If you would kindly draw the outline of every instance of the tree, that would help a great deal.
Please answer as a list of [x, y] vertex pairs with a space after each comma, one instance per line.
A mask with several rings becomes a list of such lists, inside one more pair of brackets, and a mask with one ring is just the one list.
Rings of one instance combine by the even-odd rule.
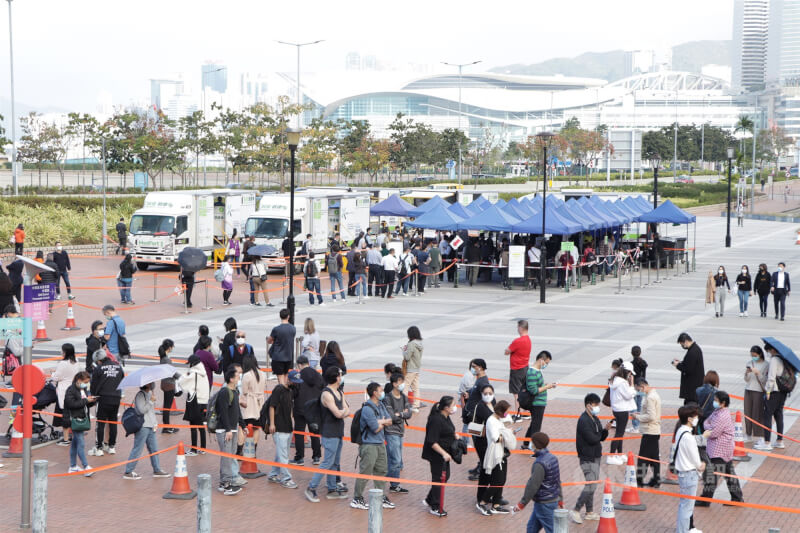
[[577, 117], [573, 116], [565, 122], [561, 130], [562, 133], [566, 131], [575, 130], [580, 129], [580, 122]]
[[5, 132], [5, 130], [3, 126], [2, 125], [4, 118], [2, 114], [0, 114], [0, 152], [4, 151], [4, 146], [11, 143], [10, 139], [9, 139], [4, 136]]
[[222, 111], [222, 106], [212, 102], [211, 109], [221, 111], [215, 118], [217, 145], [223, 156], [225, 161], [226, 183], [228, 179], [228, 163], [232, 161], [234, 154], [241, 148], [243, 139], [242, 132], [242, 125], [243, 117], [242, 113], [229, 109]]
[[390, 162], [392, 150], [390, 142], [385, 140], [378, 141], [371, 135], [369, 122], [365, 121], [353, 121], [339, 123], [341, 137], [339, 148], [342, 172], [348, 177], [361, 172], [367, 172], [372, 181], [376, 178], [379, 171], [387, 166]]
[[64, 189], [65, 185], [65, 171], [66, 161], [70, 147], [73, 143], [75, 138], [74, 134], [68, 125], [60, 126], [52, 122], [51, 126], [53, 130], [51, 140], [53, 153], [55, 162], [60, 175], [61, 183], [61, 188]]
[[337, 142], [336, 134], [337, 130], [336, 124], [330, 121], [324, 121], [320, 118], [315, 118], [303, 133], [304, 140], [303, 145], [300, 149], [298, 154], [301, 161], [305, 162], [312, 170], [312, 185], [314, 181], [313, 175], [321, 169], [328, 168], [333, 160], [336, 156]]
[[58, 133], [56, 128], [42, 119], [41, 115], [31, 111], [29, 115], [20, 119], [21, 132], [20, 143], [17, 154], [18, 160], [34, 164], [38, 171], [39, 185], [41, 188], [41, 173], [45, 164], [56, 161], [56, 155], [53, 142]]
[[82, 170], [85, 174], [86, 164], [86, 148], [90, 145], [91, 139], [96, 136], [96, 133], [100, 125], [97, 119], [91, 115], [85, 113], [83, 114], [73, 112], [68, 114], [68, 119], [67, 130], [68, 134], [74, 138], [78, 138], [81, 140], [82, 154]]
[[215, 152], [219, 145], [217, 140], [212, 130], [214, 123], [206, 120], [202, 111], [198, 110], [187, 116], [179, 118], [178, 125], [179, 139], [177, 149], [182, 152], [184, 157], [190, 154], [194, 155], [195, 171], [195, 184], [200, 176], [199, 170], [200, 156], [210, 154]]
[[662, 129], [644, 132], [642, 136], [642, 157], [648, 161], [658, 157], [663, 160], [671, 158], [673, 148]]
[[440, 161], [446, 163], [449, 159], [458, 163], [459, 147], [467, 147], [469, 144], [469, 139], [462, 130], [455, 128], [446, 128], [438, 135], [438, 142], [436, 146], [437, 155], [435, 157]]
[[610, 151], [613, 155], [613, 147], [601, 133], [580, 128], [572, 128], [561, 131], [560, 135], [566, 143], [568, 152], [573, 162], [573, 169], [577, 164], [583, 174], [583, 168], [587, 165], [589, 161], [595, 159], [601, 154]]
[[759, 138], [765, 147], [767, 152], [772, 154], [776, 170], [780, 168], [779, 161], [781, 157], [785, 155], [793, 144], [793, 139], [787, 136], [783, 128], [777, 126], [773, 126], [766, 130], [762, 130], [759, 134]]

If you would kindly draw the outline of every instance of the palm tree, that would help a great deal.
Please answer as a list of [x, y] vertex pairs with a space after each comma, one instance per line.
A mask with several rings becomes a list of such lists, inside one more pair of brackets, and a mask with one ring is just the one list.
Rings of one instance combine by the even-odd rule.
[[[754, 121], [747, 115], [743, 114], [739, 116], [738, 120], [735, 125], [734, 134], [739, 133], [747, 134], [749, 132], [752, 134], [754, 130]], [[740, 152], [744, 151], [743, 142], [744, 136], [740, 140]]]

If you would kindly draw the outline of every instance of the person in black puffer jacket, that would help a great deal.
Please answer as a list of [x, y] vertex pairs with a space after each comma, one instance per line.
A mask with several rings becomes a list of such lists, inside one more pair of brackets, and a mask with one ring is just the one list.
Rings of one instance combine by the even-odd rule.
[[133, 276], [136, 271], [136, 267], [132, 259], [132, 254], [127, 254], [119, 266], [120, 270], [118, 279], [118, 283], [121, 299], [121, 303], [126, 304], [134, 304], [131, 298], [131, 294], [130, 287], [132, 286]]
[[[319, 399], [325, 385], [322, 376], [315, 370], [309, 366], [309, 362], [306, 356], [301, 355], [296, 359], [299, 372], [295, 370], [289, 372], [289, 379], [294, 398], [293, 407], [295, 438], [295, 457], [289, 464], [302, 465], [304, 461], [304, 454], [305, 450], [304, 437], [300, 432], [306, 431], [307, 422], [304, 409], [307, 402], [314, 399]], [[320, 437], [311, 437], [312, 455], [312, 464], [319, 465], [321, 458]]]
[[23, 279], [22, 272], [24, 265], [22, 260], [17, 259], [7, 266], [8, 274], [12, 284], [12, 291], [17, 299], [18, 303], [22, 301], [21, 296], [21, 288], [23, 284]]
[[[52, 253], [48, 253], [43, 266], [49, 267], [53, 271], [42, 270], [39, 275], [40, 277], [40, 285], [48, 284], [57, 285], [59, 280], [60, 272], [57, 264], [56, 264]], [[51, 300], [49, 306], [50, 313], [52, 313], [53, 300]]]
[[[88, 418], [89, 414], [88, 407], [95, 403], [95, 398], [89, 394], [90, 375], [87, 372], [81, 371], [74, 376], [72, 385], [67, 390], [65, 394], [64, 406], [69, 412], [71, 421], [74, 425], [76, 419]], [[87, 461], [84, 446], [84, 435], [87, 431], [77, 431], [73, 425], [72, 432], [73, 436], [70, 447], [70, 465], [69, 472], [74, 472], [90, 468]], [[83, 464], [83, 468], [77, 467], [77, 460], [78, 456]], [[93, 473], [90, 473], [85, 476], [91, 476]]]
[[92, 373], [95, 365], [94, 364], [93, 355], [96, 351], [104, 349], [106, 342], [104, 336], [103, 322], [98, 320], [93, 322], [91, 325], [91, 334], [85, 339], [86, 347], [85, 368], [88, 373]]

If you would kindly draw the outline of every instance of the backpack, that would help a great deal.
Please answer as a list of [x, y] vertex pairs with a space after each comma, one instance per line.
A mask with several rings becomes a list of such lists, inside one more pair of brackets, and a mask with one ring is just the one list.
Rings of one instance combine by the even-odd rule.
[[122, 415], [121, 422], [124, 429], [126, 438], [129, 434], [137, 433], [143, 426], [144, 420], [144, 416], [136, 411], [135, 407], [127, 407]]
[[329, 255], [327, 262], [328, 273], [334, 273], [338, 272], [338, 260], [336, 254], [333, 253]]
[[779, 392], [785, 393], [787, 394], [792, 392], [796, 384], [796, 377], [794, 368], [782, 358], [784, 368], [782, 373], [776, 377], [776, 382]]
[[6, 347], [4, 352], [2, 366], [2, 371], [3, 375], [8, 376], [12, 375], [15, 370], [20, 366], [20, 362], [18, 357], [9, 349]]
[[400, 270], [398, 276], [399, 280], [400, 279], [404, 277], [408, 274], [407, 268], [407, 264], [406, 262], [408, 258], [408, 253], [400, 258]]
[[217, 282], [221, 282], [224, 281], [224, 275], [221, 267], [220, 269], [215, 270], [214, 275], [214, 277]]
[[207, 408], [205, 422], [209, 433], [214, 433], [219, 425], [219, 416], [216, 410], [217, 396], [223, 391], [227, 388], [223, 386], [220, 390], [215, 393], [210, 399]]
[[320, 435], [322, 423], [322, 410], [321, 397], [308, 400], [302, 407], [304, 416], [309, 428], [309, 432]]
[[316, 261], [311, 259], [307, 262], [306, 269], [306, 276], [310, 278], [315, 278], [318, 274], [318, 269]]
[[363, 407], [368, 406], [375, 411], [376, 416], [378, 416], [380, 411], [369, 401], [367, 401], [362, 404], [362, 408], [358, 409], [354, 415], [350, 429], [351, 442], [360, 446], [363, 442], [363, 434], [360, 423]]
[[[533, 409], [533, 403], [535, 399], [536, 394], [532, 393], [527, 387], [527, 373], [526, 375], [526, 381], [523, 390], [518, 392], [518, 402], [521, 408], [529, 411]], [[530, 369], [527, 370], [530, 372]]]
[[118, 346], [120, 358], [124, 367], [124, 357], [130, 357], [131, 355], [129, 344], [125, 335], [120, 333], [118, 325], [115, 320], [117, 318], [115, 317], [110, 320], [114, 323], [118, 339]]

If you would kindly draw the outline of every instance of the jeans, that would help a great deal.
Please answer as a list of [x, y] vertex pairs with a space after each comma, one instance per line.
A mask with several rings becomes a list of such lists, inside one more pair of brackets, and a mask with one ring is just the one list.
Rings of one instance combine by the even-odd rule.
[[[386, 449], [388, 462], [387, 477], [399, 478], [400, 471], [404, 468], [402, 455], [403, 441], [403, 435], [391, 434], [385, 434], [386, 442]], [[391, 482], [389, 487], [394, 487], [399, 486], [399, 482]]]
[[395, 294], [399, 294], [402, 286], [403, 293], [407, 295], [410, 281], [410, 276], [406, 275], [402, 279], [398, 279], [396, 285]]
[[383, 273], [383, 277], [384, 285], [381, 289], [380, 293], [382, 297], [392, 297], [392, 294], [394, 286], [395, 276], [395, 271], [391, 270], [385, 270]]
[[543, 529], [547, 533], [553, 533], [554, 529], [554, 512], [559, 502], [551, 502], [547, 503], [535, 502], [533, 507], [533, 511], [527, 525], [526, 533], [537, 533]]
[[[341, 295], [342, 300], [346, 300], [346, 297], [343, 286], [343, 280], [341, 272], [338, 272], [329, 274], [330, 282], [330, 290], [332, 294], [332, 298], [335, 302], [337, 293]], [[339, 289], [337, 292], [335, 289], [337, 281]]]
[[355, 294], [357, 297], [359, 293], [359, 288], [361, 288], [361, 296], [367, 296], [367, 278], [366, 274], [361, 273], [356, 275], [356, 279]]
[[69, 455], [70, 459], [70, 467], [74, 467], [77, 466], [77, 457], [79, 457], [84, 467], [88, 466], [88, 462], [85, 454], [84, 431], [72, 431], [73, 436], [70, 445]]
[[[359, 447], [359, 473], [365, 475], [386, 476], [387, 472], [387, 454], [386, 447], [381, 444], [361, 444]], [[355, 498], [362, 497], [364, 489], [369, 481], [363, 478], [358, 478], [356, 481], [353, 496]], [[381, 490], [385, 489], [385, 481], [373, 480], [374, 487]]]
[[321, 293], [321, 286], [319, 278], [307, 278], [306, 282], [310, 304], [313, 305], [314, 301], [315, 294], [320, 305], [323, 301]]
[[131, 301], [131, 292], [130, 288], [132, 285], [132, 278], [119, 278], [118, 283], [120, 294], [121, 300], [124, 304]]
[[109, 405], [103, 404], [98, 406], [96, 414], [96, 447], [101, 449], [104, 441], [104, 434], [106, 422], [108, 422], [109, 432], [109, 438], [107, 442], [109, 447], [115, 447], [117, 434], [117, 416], [119, 407], [119, 403]]
[[68, 294], [71, 294], [71, 285], [69, 279], [69, 275], [68, 271], [59, 271], [59, 274], [56, 286], [56, 292], [59, 296], [61, 292], [60, 287], [61, 283], [60, 282], [63, 277], [63, 281], [64, 280]]
[[[156, 437], [154, 428], [150, 427], [143, 427], [135, 434], [133, 447], [129, 456], [129, 460], [138, 459], [142, 452], [145, 444], [149, 453], [154, 453], [158, 451]], [[150, 460], [153, 471], [156, 472], [161, 471], [159, 459], [159, 455], [151, 455]], [[126, 474], [134, 471], [138, 460], [127, 463], [125, 470]]]
[[[275, 458], [274, 462], [279, 463], [286, 464], [288, 463], [290, 443], [292, 435], [291, 433], [285, 433], [277, 432], [272, 435], [275, 443]], [[281, 467], [273, 466], [269, 474], [270, 477], [275, 476], [282, 482], [288, 481], [292, 479], [291, 474], [287, 468]]]
[[[585, 506], [587, 514], [593, 511], [593, 499], [597, 484], [588, 484], [584, 486], [573, 510], [579, 511]], [[585, 481], [596, 481], [599, 479], [600, 463], [600, 457], [591, 462], [580, 460], [580, 467], [584, 475]]]
[[763, 315], [766, 315], [768, 308], [768, 303], [769, 293], [765, 293], [763, 294], [759, 293], [759, 302], [760, 310]]
[[[320, 469], [327, 470], [340, 471], [340, 464], [343, 441], [342, 437], [322, 437], [321, 440], [324, 451], [323, 459], [319, 467]], [[324, 474], [319, 473], [315, 473], [311, 479], [308, 487], [315, 490], [319, 485]], [[326, 482], [328, 491], [334, 491], [336, 488], [336, 475], [327, 475]]]
[[715, 312], [721, 315], [725, 314], [724, 313], [725, 304], [726, 296], [726, 292], [724, 287], [716, 287], [716, 292], [715, 290], [714, 296]]
[[[642, 402], [644, 395], [637, 392], [634, 398], [637, 408], [634, 412], [639, 413], [641, 412]], [[638, 419], [632, 417], [632, 427], [638, 430], [640, 423]]]
[[[692, 499], [680, 499], [678, 510], [676, 533], [688, 533], [690, 528], [690, 520], [692, 515], [696, 500]], [[682, 495], [696, 496], [698, 481], [698, 472], [693, 470], [678, 473], [678, 477], [680, 492]]]
[[374, 287], [374, 293], [377, 297], [382, 288], [383, 278], [383, 267], [379, 264], [370, 264], [368, 272], [368, 295], [373, 296], [373, 285]]
[[[225, 484], [233, 482], [239, 475], [239, 466], [237, 460], [230, 458], [220, 456], [220, 483]], [[230, 440], [225, 440], [226, 434], [224, 431], [215, 433], [220, 450], [225, 453], [232, 454], [236, 454], [237, 442], [237, 436], [234, 431]]]
[[748, 309], [749, 295], [748, 291], [739, 290], [737, 291], [739, 303], [739, 309], [740, 313], [745, 313]]
[[254, 304], [256, 303], [255, 296], [255, 287], [254, 283], [253, 278], [249, 278], [249, 285], [250, 293], [249, 291], [250, 304]]

